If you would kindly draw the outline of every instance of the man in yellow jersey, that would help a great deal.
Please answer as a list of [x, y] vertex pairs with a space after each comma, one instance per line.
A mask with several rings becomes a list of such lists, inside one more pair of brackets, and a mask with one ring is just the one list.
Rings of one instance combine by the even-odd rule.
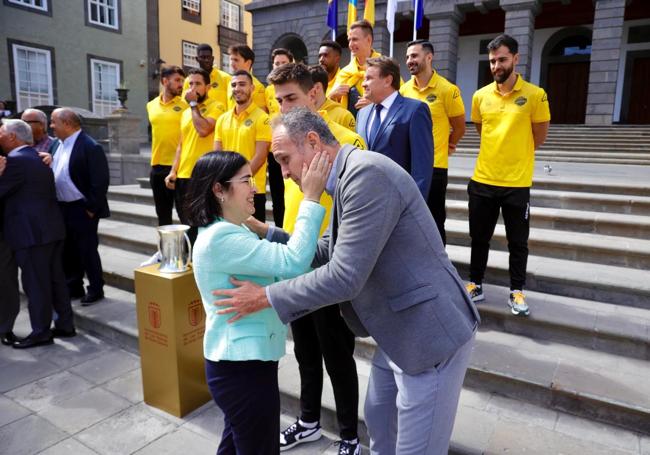
[[[337, 416], [341, 439], [339, 454], [359, 454], [360, 446], [357, 432], [358, 412], [358, 380], [355, 360], [353, 356], [355, 344], [354, 336], [340, 315], [337, 305], [322, 308], [291, 323], [296, 358], [298, 362], [301, 381], [301, 414], [298, 420], [279, 434], [281, 450], [287, 450], [299, 444], [316, 440], [321, 437], [320, 420], [321, 398], [323, 382], [323, 359], [331, 380], [337, 407]], [[307, 65], [294, 63], [275, 68], [266, 79], [275, 86], [276, 97], [283, 114], [295, 108], [306, 107], [315, 113], [314, 81]], [[287, 178], [285, 194], [286, 209], [284, 223], [284, 230], [292, 233], [302, 196], [299, 187], [294, 181]], [[339, 143], [366, 148], [359, 136], [329, 119], [326, 111], [318, 111]], [[327, 227], [332, 206], [332, 197], [324, 194], [320, 201], [328, 211], [321, 232]]]
[[364, 93], [364, 89], [362, 83], [364, 79], [366, 67], [366, 59], [373, 57], [378, 57], [381, 55], [372, 48], [373, 40], [373, 26], [365, 19], [353, 23], [348, 32], [348, 39], [350, 52], [352, 57], [350, 63], [339, 71], [333, 87], [329, 95], [330, 98], [341, 103], [341, 105], [349, 110], [355, 115], [358, 110], [367, 105], [371, 104], [369, 100], [363, 97]]
[[[171, 189], [175, 189], [175, 202], [178, 215], [182, 223], [187, 224], [185, 197], [194, 165], [201, 156], [213, 149], [213, 134], [216, 122], [225, 110], [221, 103], [208, 99], [207, 93], [210, 82], [209, 73], [199, 68], [191, 68], [188, 73], [190, 90], [186, 93], [185, 98], [189, 106], [182, 114], [180, 125], [181, 131], [180, 143], [177, 149], [172, 168], [165, 179], [166, 186]], [[197, 227], [192, 227], [188, 234], [193, 244], [197, 234]]]
[[253, 82], [251, 75], [247, 71], [239, 70], [232, 75], [231, 82], [232, 91], [236, 106], [222, 115], [217, 122], [215, 128], [214, 150], [236, 151], [245, 157], [249, 162], [254, 176], [256, 191], [254, 198], [255, 218], [263, 222], [265, 221], [266, 186], [266, 177], [267, 159], [271, 138], [271, 130], [269, 116], [252, 102]]
[[[270, 152], [268, 155], [268, 169], [269, 185], [271, 196], [273, 203], [273, 217], [274, 221], [278, 227], [282, 228], [285, 208], [284, 203], [284, 181], [280, 167]], [[287, 49], [279, 48], [272, 51], [273, 69], [285, 64], [294, 62], [294, 55]], [[271, 119], [280, 113], [280, 108], [275, 97], [274, 86], [270, 83], [266, 88], [265, 92], [267, 103], [268, 112]]]
[[465, 133], [465, 110], [459, 88], [433, 70], [432, 63], [434, 52], [433, 44], [426, 40], [416, 40], [407, 44], [406, 62], [412, 78], [400, 87], [400, 95], [420, 100], [429, 106], [433, 123], [434, 159], [431, 186], [427, 200], [427, 204], [434, 218], [444, 244], [446, 244], [445, 224], [446, 216], [445, 204], [448, 179], [448, 157], [455, 151], [456, 145]]
[[471, 117], [481, 137], [480, 150], [473, 176], [468, 185], [471, 247], [470, 281], [467, 285], [467, 291], [474, 302], [484, 299], [482, 283], [487, 263], [490, 241], [501, 209], [505, 226], [509, 252], [510, 292], [508, 304], [513, 314], [525, 316], [530, 312], [522, 291], [525, 284], [528, 249], [530, 194], [533, 174], [535, 149], [545, 142], [550, 120], [550, 113], [547, 96], [543, 89], [523, 80], [514, 70], [519, 58], [517, 40], [505, 34], [498, 36], [488, 44], [490, 68], [495, 82], [480, 89], [473, 96]]
[[[255, 53], [248, 45], [235, 45], [229, 47], [228, 51], [231, 69], [232, 73], [242, 70], [249, 72], [253, 79], [254, 89], [252, 97], [254, 103], [263, 110], [267, 112], [267, 106], [264, 86], [252, 73], [252, 68], [255, 58]], [[228, 87], [228, 109], [234, 108], [236, 104], [232, 96], [232, 86]]]
[[[196, 59], [201, 69], [205, 70], [210, 76], [210, 82], [207, 95], [209, 99], [216, 101], [225, 106], [227, 105], [228, 89], [230, 78], [229, 74], [213, 66], [214, 61], [213, 50], [210, 45], [205, 43], [197, 45], [197, 52]], [[183, 97], [189, 89], [189, 79], [186, 79], [183, 88]]]
[[328, 82], [325, 95], [329, 97], [331, 91], [334, 86], [337, 77], [340, 71], [340, 63], [342, 51], [341, 47], [337, 42], [330, 40], [325, 40], [320, 43], [319, 48], [319, 63], [328, 74]]
[[329, 118], [338, 124], [354, 132], [356, 125], [355, 119], [351, 112], [344, 108], [338, 103], [326, 97], [327, 81], [327, 72], [319, 65], [314, 65], [309, 68], [314, 84], [314, 97], [317, 110], [327, 112]]

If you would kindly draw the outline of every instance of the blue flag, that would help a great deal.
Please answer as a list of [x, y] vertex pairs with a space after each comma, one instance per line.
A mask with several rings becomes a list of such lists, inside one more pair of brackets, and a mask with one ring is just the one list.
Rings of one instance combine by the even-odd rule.
[[328, 27], [335, 31], [337, 30], [338, 24], [338, 0], [328, 0], [328, 4], [327, 23]]
[[414, 27], [416, 30], [421, 28], [423, 20], [424, 14], [424, 0], [413, 0], [414, 12]]

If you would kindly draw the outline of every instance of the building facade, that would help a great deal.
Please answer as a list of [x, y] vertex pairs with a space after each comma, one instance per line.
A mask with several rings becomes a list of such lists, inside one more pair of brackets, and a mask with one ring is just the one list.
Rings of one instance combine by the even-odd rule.
[[[552, 107], [552, 123], [605, 125], [616, 123], [650, 123], [650, 43], [650, 0], [425, 0], [425, 19], [417, 38], [428, 38], [435, 47], [434, 67], [443, 75], [460, 86], [466, 106], [471, 105], [472, 92], [492, 81], [485, 44], [497, 34], [505, 32], [514, 36], [520, 43], [520, 63], [517, 69], [526, 79], [545, 88]], [[277, 47], [288, 47], [309, 64], [317, 63], [318, 43], [332, 36], [326, 24], [327, 2], [323, 0], [256, 0], [246, 7], [253, 14], [254, 48], [257, 55], [254, 71], [258, 77], [264, 77], [270, 70], [270, 52]], [[412, 7], [410, 1], [399, 1], [396, 22], [394, 57], [401, 63], [403, 75], [408, 77], [404, 61], [406, 43], [412, 39]], [[385, 20], [386, 0], [376, 0], [375, 49], [388, 56], [390, 41]], [[348, 1], [339, 0], [339, 27], [337, 40], [346, 48], [345, 27]], [[364, 5], [359, 1], [358, 10], [361, 17]]]
[[[89, 110], [100, 116], [108, 115], [120, 105], [115, 89], [122, 86], [129, 89], [127, 105], [133, 114], [144, 117], [148, 82], [147, 55], [146, 0], [3, 0], [0, 4], [0, 89], [0, 99], [12, 101], [15, 105], [15, 111], [19, 112], [29, 107], [47, 105], [73, 106]], [[147, 131], [144, 122], [141, 131]]]

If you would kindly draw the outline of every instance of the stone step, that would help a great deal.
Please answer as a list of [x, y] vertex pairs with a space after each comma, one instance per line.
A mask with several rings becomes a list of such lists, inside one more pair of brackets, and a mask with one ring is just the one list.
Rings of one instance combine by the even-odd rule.
[[112, 247], [126, 251], [150, 256], [157, 251], [158, 234], [155, 227], [113, 220], [109, 218], [103, 220], [99, 223], [98, 230], [99, 238], [102, 245]]
[[[631, 238], [646, 239], [650, 238], [650, 216], [621, 214], [614, 214], [603, 212], [595, 212], [580, 210], [574, 210], [533, 206], [530, 210], [530, 218], [531, 228], [537, 228], [558, 230], [574, 232]], [[447, 199], [446, 206], [448, 219], [468, 220], [468, 205], [466, 201]], [[501, 216], [498, 223], [503, 224]]]
[[[547, 190], [537, 189], [533, 187], [530, 192], [531, 206], [567, 209], [574, 210], [585, 210], [595, 212], [603, 212], [650, 216], [650, 196], [642, 196], [607, 194], [595, 194], [580, 192]], [[447, 199], [467, 201], [467, 184], [449, 184], [447, 190]]]
[[[580, 232], [571, 232], [563, 230], [537, 228], [533, 226], [530, 230], [528, 245], [530, 255], [570, 260], [580, 263], [592, 263], [650, 270], [650, 240], [618, 237], [614, 236], [595, 234], [586, 235]], [[467, 219], [463, 220], [450, 219], [446, 223], [447, 242], [454, 245], [471, 246], [471, 240], [469, 234], [469, 223]], [[504, 224], [497, 224], [495, 231], [490, 243], [492, 250], [508, 251], [508, 245]]]
[[102, 262], [104, 279], [107, 285], [126, 291], [134, 293], [134, 271], [140, 264], [148, 259], [155, 250], [152, 250], [150, 254], [146, 254], [135, 252], [100, 244], [98, 249]]
[[119, 185], [109, 186], [107, 197], [109, 201], [116, 201], [145, 204], [154, 207], [154, 201], [151, 189], [143, 188], [136, 184], [137, 185]]
[[[608, 158], [594, 158], [576, 157], [568, 155], [564, 156], [559, 155], [556, 153], [552, 153], [548, 155], [544, 155], [536, 152], [537, 159], [540, 160], [555, 162], [569, 162], [591, 164], [595, 164], [630, 165], [645, 166], [650, 165], [650, 159], [622, 159], [618, 158], [614, 155]], [[474, 149], [461, 149], [459, 148], [456, 153], [456, 156], [474, 158], [478, 155], [478, 148]]]
[[[547, 156], [560, 156], [573, 157], [592, 158], [596, 159], [601, 158], [613, 158], [628, 159], [632, 160], [637, 159], [639, 160], [646, 159], [650, 156], [650, 150], [638, 147], [618, 148], [614, 150], [607, 148], [589, 146], [585, 146], [563, 145], [559, 144], [555, 146], [549, 145], [543, 146], [534, 153], [538, 159]], [[472, 151], [478, 153], [480, 145], [478, 141], [471, 142], [459, 142], [458, 151]]]

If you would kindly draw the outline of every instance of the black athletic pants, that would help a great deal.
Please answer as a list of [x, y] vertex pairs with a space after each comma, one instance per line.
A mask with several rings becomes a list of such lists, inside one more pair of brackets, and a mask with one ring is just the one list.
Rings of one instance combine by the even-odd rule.
[[187, 232], [191, 244], [194, 245], [198, 232], [198, 228], [190, 225], [188, 218], [186, 199], [187, 191], [188, 193], [190, 178], [177, 178], [175, 182], [175, 191], [174, 189], [175, 202], [177, 213], [181, 223], [191, 226], [190, 228]]
[[155, 165], [151, 167], [149, 179], [153, 194], [154, 202], [159, 226], [172, 224], [172, 212], [174, 204], [174, 191], [167, 188], [165, 184], [165, 179], [171, 170], [171, 166], [159, 165]]
[[525, 284], [528, 250], [530, 195], [530, 188], [499, 187], [485, 184], [470, 180], [468, 185], [469, 205], [469, 223], [471, 242], [470, 280], [478, 284], [482, 283], [487, 263], [490, 243], [501, 210], [504, 221], [509, 253], [509, 261], [510, 283], [511, 290], [523, 288]]
[[433, 168], [433, 171], [430, 191], [427, 200], [427, 204], [437, 226], [444, 245], [446, 245], [446, 235], [444, 226], [446, 219], [446, 210], [445, 206], [446, 200], [446, 191], [448, 183], [448, 170], [445, 168]]
[[271, 152], [268, 155], [268, 167], [269, 185], [271, 194], [273, 210], [273, 219], [276, 226], [282, 228], [285, 208], [284, 201], [284, 182], [281, 171], [281, 167], [275, 160]]
[[254, 194], [254, 199], [255, 213], [252, 215], [261, 222], [266, 222], [266, 194]]

